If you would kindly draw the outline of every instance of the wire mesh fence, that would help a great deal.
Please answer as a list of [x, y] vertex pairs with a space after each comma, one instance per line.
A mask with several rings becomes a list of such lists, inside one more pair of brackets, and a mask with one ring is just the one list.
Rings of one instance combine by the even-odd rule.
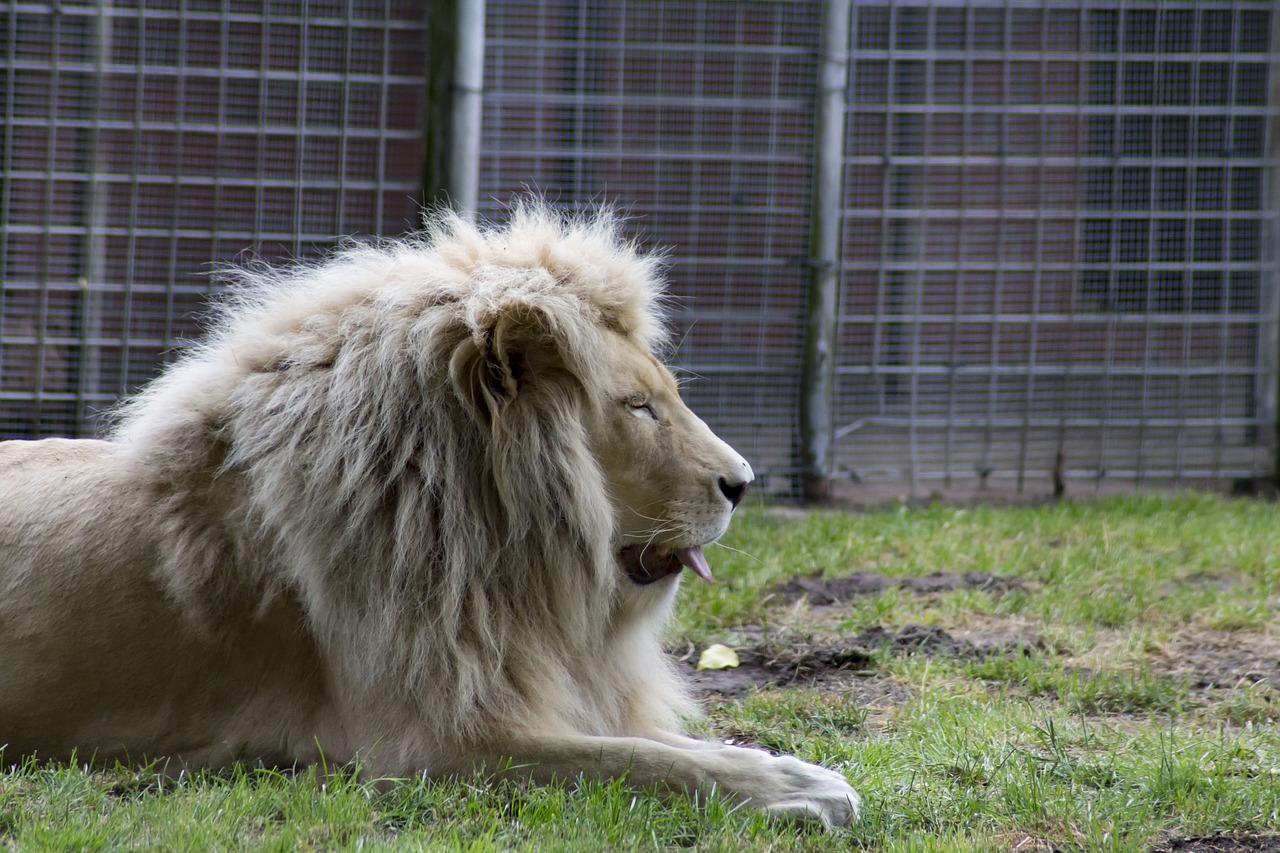
[[1274, 247], [1276, 208], [1263, 194], [1272, 93], [1274, 6], [1269, 3], [857, 3], [852, 68], [838, 425], [840, 466], [859, 481], [906, 482], [913, 491], [968, 485], [1046, 490], [1070, 481], [1251, 477], [1273, 464], [1276, 290]]
[[[1068, 486], [1263, 476], [1274, 469], [1277, 368], [1277, 203], [1268, 166], [1275, 154], [1277, 17], [1272, 0], [852, 0], [842, 230], [830, 470], [854, 495], [982, 489], [1032, 494]], [[7, 437], [90, 433], [100, 409], [146, 380], [197, 325], [211, 264], [251, 251], [267, 259], [312, 254], [343, 235], [394, 234], [413, 226], [419, 199], [427, 12], [410, 0], [246, 3], [233, 0], [104, 1], [0, 5], [3, 138], [0, 144], [0, 430]], [[752, 460], [772, 491], [795, 487], [821, 4], [810, 0], [618, 0], [488, 0], [480, 212], [500, 218], [511, 195], [533, 190], [564, 206], [618, 202], [642, 242], [669, 249], [678, 365], [692, 406]]]
[[680, 345], [674, 359], [688, 380], [683, 390], [694, 409], [758, 464], [760, 472], [786, 488], [791, 474], [800, 365], [816, 39], [820, 5], [811, 2], [713, 3], [624, 2], [589, 5], [551, 0], [508, 0], [490, 4], [487, 52], [485, 126], [481, 155], [481, 195], [497, 201], [532, 188], [563, 204], [613, 202], [622, 205], [638, 238], [669, 251], [673, 322]]
[[[1006, 0], [854, 2], [851, 22], [840, 297], [830, 472], [857, 495], [972, 491], [1042, 493], [1077, 485], [1255, 477], [1274, 466], [1277, 287], [1275, 198], [1266, 194], [1275, 104], [1275, 13], [1271, 2], [1010, 2]], [[616, 198], [632, 212], [638, 234], [670, 248], [687, 395], [699, 411], [782, 488], [793, 488], [820, 9], [814, 2], [685, 3], [639, 0], [608, 4], [508, 0], [491, 4], [482, 187], [495, 200], [532, 185], [567, 203]]]
[[421, 154], [422, 14], [417, 3], [287, 1], [265, 4], [209, 0], [10, 3], [0, 6], [4, 84], [0, 91], [3, 136], [0, 158], [0, 437], [89, 434], [101, 410], [151, 377], [181, 339], [195, 334], [210, 286], [210, 264], [250, 254], [268, 260], [305, 255], [343, 235], [397, 232], [414, 223]]

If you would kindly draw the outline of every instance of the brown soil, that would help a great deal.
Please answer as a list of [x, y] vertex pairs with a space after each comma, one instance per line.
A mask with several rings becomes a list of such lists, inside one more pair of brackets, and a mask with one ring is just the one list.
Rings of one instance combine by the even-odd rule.
[[876, 594], [893, 587], [920, 594], [930, 594], [965, 589], [1004, 591], [1026, 588], [1027, 584], [1019, 578], [1000, 576], [984, 572], [971, 572], [957, 573], [940, 571], [917, 577], [892, 577], [870, 572], [860, 572], [833, 578], [824, 578], [814, 575], [792, 577], [768, 589], [776, 599], [791, 603], [804, 597], [812, 606], [823, 606], [848, 602], [859, 596]]
[[1188, 837], [1173, 839], [1156, 848], [1152, 853], [1210, 853], [1280, 853], [1280, 835], [1224, 835], [1200, 837]]
[[1149, 658], [1153, 669], [1179, 680], [1185, 680], [1192, 690], [1213, 691], [1248, 689], [1267, 691], [1280, 691], [1280, 638], [1253, 633], [1201, 632], [1185, 635]]

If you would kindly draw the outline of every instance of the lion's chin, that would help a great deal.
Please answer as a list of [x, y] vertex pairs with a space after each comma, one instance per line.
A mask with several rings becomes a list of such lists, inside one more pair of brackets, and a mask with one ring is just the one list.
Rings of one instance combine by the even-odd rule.
[[618, 556], [619, 562], [629, 579], [638, 585], [647, 585], [679, 573], [687, 567], [704, 580], [710, 582], [713, 578], [708, 564], [700, 546], [696, 546], [666, 550], [650, 544], [637, 544], [622, 548]]

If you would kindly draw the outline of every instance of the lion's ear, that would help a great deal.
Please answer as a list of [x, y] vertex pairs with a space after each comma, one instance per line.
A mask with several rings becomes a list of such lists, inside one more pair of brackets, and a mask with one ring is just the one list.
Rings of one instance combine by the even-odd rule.
[[489, 423], [520, 395], [539, 372], [551, 366], [555, 358], [555, 348], [544, 318], [535, 311], [524, 310], [501, 314], [488, 329], [461, 344], [452, 357], [450, 373], [455, 388], [463, 399], [470, 403], [479, 417]]
[[468, 339], [462, 342], [453, 353], [450, 362], [450, 377], [456, 394], [472, 416], [482, 423], [489, 424], [495, 412], [497, 403], [489, 389], [486, 375], [486, 364], [480, 348], [474, 340]]
[[486, 336], [487, 350], [485, 354], [488, 379], [491, 391], [498, 400], [508, 403], [515, 399], [520, 390], [522, 381], [526, 380], [529, 367], [527, 351], [533, 348], [531, 344], [537, 333], [537, 322], [529, 322], [528, 318], [505, 314], [498, 318]]

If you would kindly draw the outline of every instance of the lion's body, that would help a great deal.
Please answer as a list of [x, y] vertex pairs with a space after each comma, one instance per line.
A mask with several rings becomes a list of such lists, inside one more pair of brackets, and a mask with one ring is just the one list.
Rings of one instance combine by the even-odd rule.
[[[537, 777], [593, 772], [686, 789], [717, 785], [768, 808], [839, 821], [853, 808], [852, 792], [818, 768], [752, 751], [689, 742], [678, 732], [692, 706], [662, 653], [655, 633], [670, 609], [681, 564], [702, 567], [700, 545], [717, 537], [750, 476], [749, 467], [679, 403], [673, 382], [649, 352], [661, 335], [654, 267], [618, 241], [608, 221], [569, 224], [536, 207], [521, 211], [507, 230], [484, 232], [450, 219], [427, 241], [353, 250], [319, 267], [242, 273], [243, 296], [225, 310], [208, 343], [195, 349], [131, 403], [109, 440], [0, 443], [0, 746], [11, 756], [171, 759], [182, 765], [215, 765], [242, 758], [289, 764], [359, 759], [376, 774], [454, 773], [516, 761]], [[759, 792], [761, 773], [844, 796], [844, 810]]]

